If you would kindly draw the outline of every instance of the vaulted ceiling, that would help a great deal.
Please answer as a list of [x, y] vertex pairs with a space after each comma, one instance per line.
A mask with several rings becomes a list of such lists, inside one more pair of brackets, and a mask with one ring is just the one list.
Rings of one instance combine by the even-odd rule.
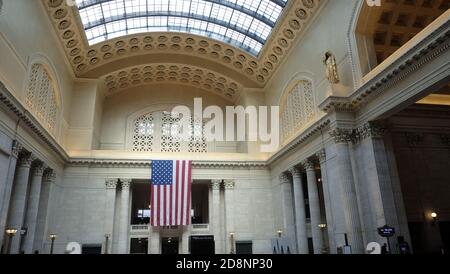
[[[133, 18], [127, 18], [127, 10], [116, 1], [108, 0], [77, 0], [77, 5], [69, 6], [66, 0], [41, 0], [46, 9], [75, 75], [81, 78], [103, 78], [110, 94], [132, 86], [158, 81], [162, 82], [166, 81], [197, 86], [219, 94], [231, 100], [235, 99], [242, 88], [260, 88], [265, 86], [289, 51], [310, 22], [321, 4], [321, 0], [298, 0], [294, 1], [274, 0], [243, 1], [239, 0], [210, 0], [206, 1], [192, 0], [163, 1], [143, 0], [119, 0], [132, 7]], [[206, 16], [204, 10], [192, 12], [194, 3], [210, 5], [210, 15]], [[108, 12], [99, 12], [103, 4], [110, 5], [114, 2], [116, 5]], [[190, 3], [190, 12], [182, 12], [186, 5]], [[134, 20], [135, 27], [130, 27], [126, 20]], [[224, 8], [213, 16], [213, 8]], [[173, 7], [164, 5], [166, 3], [180, 2]], [[141, 9], [145, 1], [147, 6], [145, 12]], [[148, 6], [157, 2], [159, 6]], [[91, 6], [95, 11], [87, 11]], [[157, 17], [159, 26], [155, 26]], [[245, 18], [252, 21], [246, 23]], [[186, 22], [191, 28], [185, 27]], [[207, 22], [207, 27], [201, 22]]]

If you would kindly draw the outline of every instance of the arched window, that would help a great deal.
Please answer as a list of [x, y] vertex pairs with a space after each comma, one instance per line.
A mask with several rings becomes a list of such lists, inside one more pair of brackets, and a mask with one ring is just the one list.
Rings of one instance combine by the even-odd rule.
[[183, 152], [204, 153], [208, 152], [208, 146], [203, 131], [203, 124], [198, 121], [192, 121], [189, 128], [190, 136], [188, 142], [181, 140], [180, 135], [181, 130], [180, 119], [173, 116], [171, 112], [165, 111], [156, 111], [144, 114], [135, 119], [133, 125], [132, 146], [131, 150], [138, 152]]
[[51, 133], [55, 133], [56, 122], [58, 109], [57, 101], [55, 92], [55, 85], [53, 80], [48, 72], [42, 64], [33, 64], [30, 73], [26, 93], [26, 104], [28, 108], [43, 125], [48, 128]]
[[285, 141], [314, 118], [314, 98], [311, 81], [305, 80], [300, 80], [292, 87], [288, 91], [284, 97], [281, 104], [281, 119], [282, 139]]

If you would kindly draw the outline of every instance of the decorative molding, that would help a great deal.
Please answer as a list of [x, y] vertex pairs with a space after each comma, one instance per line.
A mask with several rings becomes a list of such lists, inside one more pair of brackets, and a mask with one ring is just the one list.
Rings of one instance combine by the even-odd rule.
[[440, 137], [442, 142], [445, 146], [450, 147], [450, 134], [441, 134]]
[[302, 160], [301, 164], [304, 168], [306, 171], [310, 171], [312, 170], [313, 172], [314, 168], [314, 162], [308, 159], [303, 161]]
[[235, 187], [235, 181], [233, 180], [224, 180], [224, 184], [225, 190], [233, 190]]
[[159, 63], [137, 66], [119, 70], [103, 77], [104, 84], [107, 91], [107, 95], [111, 95], [133, 86], [141, 86], [145, 84], [167, 82], [188, 85], [210, 91], [231, 101], [235, 101], [238, 97], [243, 88], [242, 85], [230, 78], [218, 72], [197, 66], [189, 65], [184, 65], [173, 63]]
[[409, 146], [418, 146], [423, 144], [424, 138], [423, 134], [422, 133], [406, 132], [405, 133], [405, 137], [407, 142]]
[[299, 168], [295, 167], [291, 167], [293, 168], [289, 168], [288, 171], [293, 177], [299, 177], [301, 176], [301, 172]]
[[133, 179], [120, 179], [122, 190], [129, 190], [132, 180]]
[[318, 158], [320, 163], [322, 163], [326, 162], [326, 153], [325, 149], [322, 149], [315, 154], [317, 158]]
[[346, 144], [351, 142], [354, 140], [353, 135], [353, 129], [341, 128], [335, 128], [329, 132], [330, 136], [334, 139], [334, 142], [340, 144], [344, 143]]
[[287, 173], [286, 172], [282, 172], [279, 176], [279, 179], [280, 183], [284, 184], [285, 183], [290, 183], [290, 179]]
[[[103, 159], [79, 159], [73, 158], [68, 161], [68, 165], [78, 166], [101, 167], [139, 168], [147, 168], [151, 167], [151, 160], [125, 160]], [[202, 161], [193, 161], [193, 168], [202, 169], [215, 169], [219, 168], [228, 169], [232, 168], [253, 169], [266, 169], [267, 166], [265, 161]]]
[[296, 137], [285, 145], [268, 160], [267, 163], [269, 165], [276, 161], [276, 160], [280, 158], [288, 152], [294, 149], [300, 145], [301, 144], [307, 141], [316, 134], [329, 126], [330, 122], [331, 122], [329, 117], [323, 117], [301, 133]]
[[54, 138], [25, 108], [11, 93], [0, 80], [0, 101], [6, 108], [10, 110], [12, 114], [16, 116], [19, 120], [23, 121], [26, 126], [40, 139], [52, 150], [58, 154], [64, 161], [68, 161], [69, 157], [65, 151], [58, 143]]
[[354, 130], [354, 141], [357, 142], [361, 141], [368, 138], [383, 138], [385, 133], [386, 128], [384, 126], [381, 122], [369, 122], [367, 123], [366, 123], [362, 126]]
[[442, 25], [432, 32], [424, 39], [417, 44], [378, 74], [353, 92], [350, 96], [346, 97], [331, 96], [324, 100], [318, 107], [323, 111], [329, 113], [333, 112], [346, 111], [354, 112], [381, 94], [386, 90], [394, 86], [411, 74], [438, 57], [447, 52], [450, 46], [450, 21], [446, 21]]
[[43, 177], [43, 181], [46, 182], [55, 182], [56, 180], [56, 174], [53, 169], [47, 168], [44, 172]]
[[20, 167], [25, 167], [30, 168], [32, 163], [35, 159], [35, 157], [29, 152], [21, 152], [18, 159], [17, 165]]
[[116, 189], [118, 182], [118, 180], [116, 179], [106, 179], [105, 183], [106, 189]]
[[199, 57], [220, 64], [246, 78], [255, 86], [263, 87], [275, 72], [284, 57], [285, 59], [292, 47], [307, 28], [316, 12], [324, 1], [316, 0], [289, 1], [285, 9], [285, 13], [274, 28], [269, 39], [258, 57], [253, 56], [241, 50], [223, 42], [206, 37], [185, 33], [169, 32], [136, 34], [120, 37], [89, 46], [76, 7], [69, 7], [64, 0], [41, 0], [58, 36], [73, 70], [78, 77], [84, 77], [95, 69], [128, 56], [135, 56], [151, 54], [181, 54]]
[[20, 153], [23, 149], [23, 146], [16, 140], [14, 140], [13, 143], [11, 152], [11, 156], [15, 158], [18, 158]]
[[33, 176], [35, 176], [42, 177], [47, 167], [43, 162], [39, 160], [35, 160], [32, 164], [33, 168]]
[[222, 184], [222, 180], [211, 180], [211, 186], [213, 190], [220, 190], [221, 184]]

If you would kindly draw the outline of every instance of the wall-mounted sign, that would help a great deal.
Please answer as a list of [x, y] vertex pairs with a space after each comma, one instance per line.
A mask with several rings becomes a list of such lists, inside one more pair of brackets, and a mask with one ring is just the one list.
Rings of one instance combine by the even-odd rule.
[[396, 228], [385, 225], [385, 226], [378, 228], [378, 234], [382, 237], [392, 237], [395, 233], [395, 229]]

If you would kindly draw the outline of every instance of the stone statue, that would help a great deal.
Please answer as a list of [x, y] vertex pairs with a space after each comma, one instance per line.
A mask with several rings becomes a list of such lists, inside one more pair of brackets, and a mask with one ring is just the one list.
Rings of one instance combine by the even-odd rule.
[[334, 55], [330, 52], [326, 52], [325, 55], [323, 62], [326, 67], [326, 76], [328, 80], [331, 84], [337, 84], [340, 82], [339, 77], [337, 70], [337, 66], [336, 61]]

